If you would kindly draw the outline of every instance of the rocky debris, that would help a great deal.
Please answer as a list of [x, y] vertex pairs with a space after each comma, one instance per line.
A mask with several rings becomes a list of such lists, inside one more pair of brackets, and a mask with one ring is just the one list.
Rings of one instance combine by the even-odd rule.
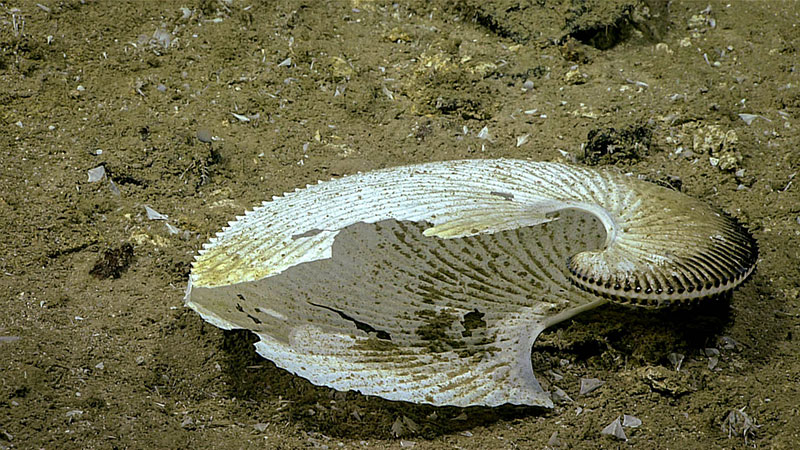
[[132, 244], [125, 243], [119, 246], [107, 249], [101, 254], [88, 273], [98, 279], [103, 279], [112, 278], [117, 279], [124, 273], [133, 261], [134, 257], [134, 249]]
[[591, 166], [600, 165], [612, 165], [622, 162], [634, 163], [648, 154], [652, 139], [652, 131], [647, 126], [639, 125], [631, 125], [623, 129], [607, 128], [594, 129], [588, 132], [587, 141], [584, 147], [583, 163]]

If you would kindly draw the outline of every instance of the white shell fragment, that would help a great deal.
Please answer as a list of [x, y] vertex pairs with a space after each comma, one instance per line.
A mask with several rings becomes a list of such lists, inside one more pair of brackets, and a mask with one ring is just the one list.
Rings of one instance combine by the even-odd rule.
[[675, 371], [680, 371], [683, 362], [685, 358], [685, 355], [676, 352], [672, 352], [668, 354], [668, 360], [672, 365]]
[[627, 441], [628, 439], [625, 433], [619, 417], [618, 417], [604, 428], [601, 430], [601, 434], [606, 435], [612, 436], [618, 439], [623, 441]]
[[531, 362], [532, 343], [545, 328], [610, 300], [654, 307], [688, 302], [729, 292], [753, 271], [757, 255], [756, 243], [736, 221], [688, 196], [616, 173], [558, 164], [510, 160], [461, 160], [392, 168], [349, 176], [285, 194], [239, 217], [202, 248], [193, 265], [185, 302], [209, 322], [223, 329], [246, 328], [260, 336], [255, 349], [275, 364], [320, 385], [403, 401], [454, 406], [517, 404], [552, 407], [552, 399], [534, 377]]
[[105, 171], [105, 167], [101, 165], [87, 171], [88, 173], [88, 182], [95, 182], [99, 181], [103, 179], [106, 173]]
[[144, 207], [146, 211], [147, 218], [150, 220], [168, 220], [168, 216], [162, 214], [157, 211], [146, 205]]
[[642, 422], [638, 417], [626, 414], [623, 415], [622, 426], [625, 427], [636, 428], [642, 425]]
[[586, 395], [596, 390], [601, 387], [605, 382], [601, 380], [596, 378], [582, 378], [580, 381], [580, 389], [579, 391], [580, 395]]

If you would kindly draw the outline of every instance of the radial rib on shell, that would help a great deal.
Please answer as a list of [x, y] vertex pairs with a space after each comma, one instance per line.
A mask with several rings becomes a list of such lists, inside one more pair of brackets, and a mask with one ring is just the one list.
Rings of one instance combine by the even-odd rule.
[[259, 334], [258, 352], [278, 365], [321, 385], [411, 402], [462, 406], [513, 403], [551, 407], [552, 401], [533, 376], [529, 352], [535, 339], [546, 327], [610, 300], [653, 307], [692, 302], [730, 292], [753, 272], [757, 257], [756, 241], [734, 219], [688, 196], [608, 170], [595, 170], [561, 164], [510, 160], [464, 160], [391, 168], [320, 183], [276, 198], [236, 219], [205, 246], [194, 263], [185, 301], [206, 320], [224, 329], [245, 328]]

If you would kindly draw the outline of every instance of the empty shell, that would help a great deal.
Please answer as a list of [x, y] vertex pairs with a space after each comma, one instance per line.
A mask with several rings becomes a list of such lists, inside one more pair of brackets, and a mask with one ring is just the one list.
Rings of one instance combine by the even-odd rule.
[[531, 345], [545, 328], [610, 300], [653, 307], [689, 302], [730, 292], [753, 271], [757, 257], [756, 242], [735, 220], [683, 194], [610, 171], [515, 160], [464, 160], [400, 167], [354, 175], [308, 187], [272, 200], [238, 218], [204, 246], [194, 263], [185, 302], [209, 322], [224, 329], [245, 328], [259, 335], [256, 351], [279, 366], [320, 385], [410, 402], [457, 406], [519, 404], [553, 407], [551, 397], [536, 381], [531, 366]]

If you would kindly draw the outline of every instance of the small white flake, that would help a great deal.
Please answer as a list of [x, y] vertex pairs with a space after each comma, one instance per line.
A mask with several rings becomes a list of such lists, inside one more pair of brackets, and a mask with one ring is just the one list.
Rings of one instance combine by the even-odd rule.
[[250, 118], [244, 115], [242, 115], [235, 113], [231, 113], [235, 118], [242, 122], [250, 122]]
[[484, 126], [480, 131], [477, 136], [480, 139], [489, 139], [490, 137], [488, 126]]
[[169, 217], [156, 211], [150, 207], [146, 205], [144, 207], [146, 211], [148, 220], [167, 220], [168, 218]]
[[516, 139], [516, 147], [519, 147], [524, 144], [528, 141], [530, 136], [529, 134], [524, 134], [526, 135], [518, 136]]
[[103, 179], [105, 175], [105, 169], [103, 165], [88, 170], [88, 182], [95, 182], [99, 181]]
[[280, 63], [279, 62], [278, 67], [287, 67], [291, 66], [292, 62], [292, 60], [289, 56], [289, 58], [287, 58]]
[[120, 196], [122, 194], [121, 193], [118, 187], [113, 181], [109, 179], [109, 189], [111, 190], [112, 194], [116, 196]]
[[739, 116], [748, 126], [756, 119], [759, 118], [766, 120], [766, 121], [771, 122], [772, 121], [763, 116], [754, 114], [740, 113]]

